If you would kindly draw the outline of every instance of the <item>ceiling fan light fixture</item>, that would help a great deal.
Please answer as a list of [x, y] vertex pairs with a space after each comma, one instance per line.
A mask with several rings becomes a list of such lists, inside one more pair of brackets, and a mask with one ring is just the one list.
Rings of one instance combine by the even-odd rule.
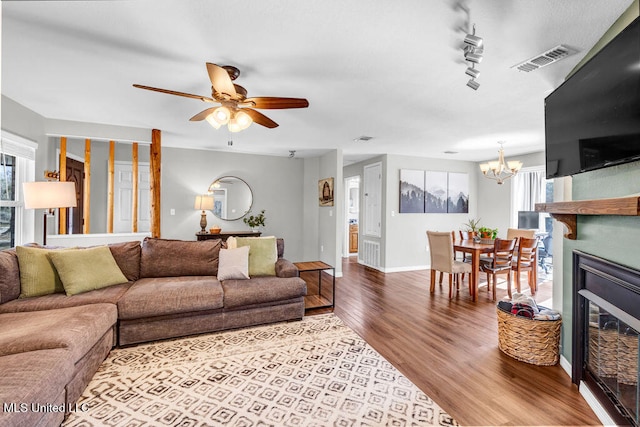
[[228, 123], [231, 117], [231, 113], [227, 107], [222, 106], [215, 109], [212, 114], [215, 121], [221, 125], [224, 125]]
[[237, 111], [234, 115], [234, 119], [236, 123], [240, 126], [241, 130], [243, 130], [249, 127], [253, 122], [253, 120], [250, 115], [243, 111]]
[[221, 127], [221, 124], [216, 121], [213, 114], [214, 113], [210, 114], [205, 118], [205, 119], [213, 128], [218, 129]]

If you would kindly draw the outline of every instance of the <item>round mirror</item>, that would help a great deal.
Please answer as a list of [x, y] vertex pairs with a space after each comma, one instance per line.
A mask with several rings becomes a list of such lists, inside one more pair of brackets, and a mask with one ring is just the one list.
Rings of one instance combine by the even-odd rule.
[[221, 219], [230, 221], [239, 219], [243, 217], [250, 211], [253, 202], [253, 198], [251, 189], [247, 183], [239, 178], [231, 176], [225, 176], [217, 179], [209, 186], [208, 192], [214, 199], [214, 203], [213, 214]]

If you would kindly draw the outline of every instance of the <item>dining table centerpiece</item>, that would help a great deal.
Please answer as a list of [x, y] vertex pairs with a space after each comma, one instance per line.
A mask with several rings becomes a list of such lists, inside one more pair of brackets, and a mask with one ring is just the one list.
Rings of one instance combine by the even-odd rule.
[[498, 233], [498, 229], [496, 228], [491, 229], [493, 228], [483, 227], [485, 226], [478, 228], [478, 233], [480, 238], [480, 242], [484, 244], [493, 244], [495, 239], [496, 238]]

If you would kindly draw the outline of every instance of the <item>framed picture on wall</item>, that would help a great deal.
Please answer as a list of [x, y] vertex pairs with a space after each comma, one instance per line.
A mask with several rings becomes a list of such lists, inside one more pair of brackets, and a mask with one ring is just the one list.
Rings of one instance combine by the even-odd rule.
[[399, 213], [425, 213], [425, 208], [424, 200], [425, 192], [424, 188], [425, 180], [425, 171], [417, 170], [402, 169], [400, 172], [400, 193]]
[[318, 184], [319, 202], [319, 206], [334, 206], [334, 181], [333, 177], [329, 178], [319, 180]]
[[469, 179], [467, 173], [459, 173], [449, 172], [448, 175], [447, 198], [447, 213], [469, 213]]
[[447, 213], [447, 185], [448, 183], [447, 172], [435, 171], [425, 171], [425, 213]]

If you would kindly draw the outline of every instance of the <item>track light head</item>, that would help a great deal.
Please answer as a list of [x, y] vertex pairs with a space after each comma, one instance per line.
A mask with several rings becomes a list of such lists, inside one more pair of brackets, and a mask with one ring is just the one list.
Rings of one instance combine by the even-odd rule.
[[464, 57], [465, 55], [465, 60], [472, 63], [480, 63], [482, 60], [482, 55], [478, 54], [473, 51], [466, 51]]
[[474, 90], [477, 90], [480, 86], [481, 85], [477, 82], [473, 79], [473, 78], [469, 80], [466, 85]]
[[296, 150], [289, 150], [289, 158], [294, 158], [295, 156]]
[[475, 34], [467, 34], [464, 39], [464, 43], [474, 48], [478, 48], [482, 46], [483, 42], [483, 38], [473, 35]]
[[473, 67], [468, 67], [465, 72], [465, 73], [474, 79], [478, 78], [480, 74], [480, 70], [476, 69], [472, 66]]

